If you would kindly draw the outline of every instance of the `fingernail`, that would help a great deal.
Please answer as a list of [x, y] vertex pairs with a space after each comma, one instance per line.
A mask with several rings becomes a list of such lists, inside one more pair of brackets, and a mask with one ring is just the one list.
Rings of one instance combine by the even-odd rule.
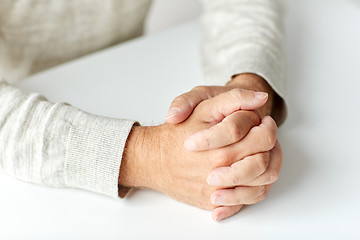
[[184, 141], [184, 146], [187, 150], [194, 151], [198, 148], [197, 147], [195, 141], [191, 138], [189, 138]]
[[225, 199], [224, 197], [220, 195], [221, 196], [218, 196], [212, 199], [212, 203], [215, 205], [224, 205], [225, 203]]
[[219, 175], [213, 174], [209, 176], [208, 175], [207, 182], [208, 184], [214, 186], [219, 186], [221, 185], [220, 180], [221, 179], [217, 176]]
[[269, 95], [267, 93], [263, 92], [254, 92], [255, 99], [260, 100], [266, 99], [265, 98]]
[[173, 117], [179, 113], [181, 111], [177, 108], [171, 108], [168, 113], [166, 119], [168, 119]]

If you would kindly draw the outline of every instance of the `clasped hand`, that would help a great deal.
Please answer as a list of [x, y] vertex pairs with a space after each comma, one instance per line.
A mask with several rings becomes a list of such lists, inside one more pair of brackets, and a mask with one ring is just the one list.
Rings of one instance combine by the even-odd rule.
[[[266, 197], [273, 183], [277, 180], [282, 162], [282, 154], [280, 145], [277, 140], [277, 125], [270, 116], [261, 117], [256, 110], [264, 105], [267, 101], [268, 95], [262, 92], [256, 92], [234, 88], [206, 99], [200, 97], [192, 91], [175, 99], [170, 109], [177, 109], [169, 112], [168, 123], [157, 126], [145, 127], [134, 127], [128, 140], [126, 155], [123, 160], [120, 174], [119, 183], [128, 186], [149, 188], [166, 194], [180, 201], [205, 209], [212, 210], [213, 220], [220, 220], [236, 214], [244, 205], [257, 203]], [[189, 106], [187, 112], [175, 107], [180, 105]], [[184, 104], [184, 102], [190, 100], [195, 104]]]

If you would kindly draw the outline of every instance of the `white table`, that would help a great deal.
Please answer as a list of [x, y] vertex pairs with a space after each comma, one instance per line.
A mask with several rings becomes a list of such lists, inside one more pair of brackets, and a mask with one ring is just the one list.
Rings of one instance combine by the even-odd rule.
[[[288, 0], [288, 13], [286, 17], [288, 77], [288, 98], [290, 106], [290, 113], [285, 124], [280, 130], [280, 141], [283, 147], [285, 160], [280, 178], [264, 202], [245, 208], [237, 215], [219, 223], [212, 222], [209, 212], [192, 207], [155, 192], [142, 190], [131, 193], [126, 200], [119, 200], [84, 191], [72, 189], [55, 189], [22, 182], [6, 176], [0, 175], [0, 239], [7, 239], [182, 239], [341, 239], [359, 239], [360, 193], [360, 123], [360, 89], [360, 4], [350, 0]], [[138, 39], [83, 58], [34, 76], [18, 86], [40, 92], [53, 101], [65, 101], [86, 111], [107, 116], [137, 119], [144, 124], [157, 124], [162, 122], [172, 98], [196, 85], [201, 84], [202, 79], [198, 49], [200, 27], [197, 22], [192, 22], [155, 36]], [[111, 102], [117, 102], [110, 107], [105, 107]]]

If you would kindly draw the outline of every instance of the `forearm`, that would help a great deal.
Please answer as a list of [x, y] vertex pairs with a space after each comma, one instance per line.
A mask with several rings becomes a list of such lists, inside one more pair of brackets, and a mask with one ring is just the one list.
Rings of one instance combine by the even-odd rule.
[[[0, 170], [5, 173], [16, 177], [26, 181], [42, 184], [57, 186], [63, 185], [64, 174], [63, 161], [66, 148], [66, 140], [70, 129], [70, 125], [62, 125], [59, 121], [56, 135], [48, 134], [55, 131], [56, 127], [50, 119], [59, 115], [67, 116], [69, 111], [60, 104], [54, 104], [47, 102], [45, 98], [38, 94], [25, 92], [10, 85], [3, 81], [0, 84], [0, 149]], [[52, 144], [55, 140], [57, 144]], [[49, 166], [52, 162], [53, 167]]]
[[155, 173], [155, 162], [159, 161], [160, 155], [160, 142], [159, 131], [162, 126], [133, 126], [126, 143], [123, 155], [122, 160], [118, 182], [120, 186], [140, 188], [155, 188], [157, 183], [153, 180]]
[[24, 180], [49, 186], [82, 188], [88, 190], [115, 197], [117, 196], [118, 188], [117, 182], [122, 153], [128, 133], [134, 122], [130, 120], [115, 119], [98, 116], [84, 112], [66, 103], [51, 103], [39, 94], [26, 92], [1, 81], [0, 89], [0, 171]]
[[[243, 77], [233, 79], [239, 80], [244, 88], [264, 90], [269, 93], [269, 103], [264, 108], [272, 111], [272, 115], [280, 125], [286, 117], [286, 107], [284, 101], [284, 88], [285, 88], [283, 43], [282, 16], [281, 5], [278, 0], [237, 0], [229, 2], [225, 1], [213, 1], [203, 1], [204, 7], [204, 13], [202, 17], [203, 28], [202, 49], [202, 59], [205, 82], [211, 85], [223, 85], [234, 75]], [[248, 73], [251, 73], [259, 78], [266, 80], [266, 84], [258, 84], [250, 78]], [[276, 92], [272, 97], [270, 93], [272, 90]], [[243, 80], [244, 75], [247, 82]]]
[[139, 126], [133, 126], [126, 142], [125, 148], [123, 153], [122, 160], [119, 177], [118, 181], [119, 185], [127, 187], [143, 187], [143, 182], [140, 178], [142, 174], [138, 174], [139, 171], [140, 173], [143, 165], [141, 161], [145, 161], [147, 160], [141, 156], [145, 154], [143, 153], [148, 151], [146, 143], [149, 141], [145, 138], [147, 127]]

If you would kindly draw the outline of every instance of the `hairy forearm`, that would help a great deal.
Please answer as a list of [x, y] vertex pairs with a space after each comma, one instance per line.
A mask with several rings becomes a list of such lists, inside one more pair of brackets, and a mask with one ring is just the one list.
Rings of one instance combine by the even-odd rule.
[[155, 168], [154, 163], [160, 156], [159, 149], [159, 126], [134, 126], [131, 131], [127, 140], [121, 164], [119, 179], [118, 183], [123, 186], [129, 187], [144, 188], [154, 188], [156, 182], [153, 181]]
[[122, 159], [118, 183], [123, 186], [132, 187], [139, 187], [142, 185], [141, 180], [136, 176], [138, 175], [136, 171], [142, 169], [138, 165], [140, 164], [139, 159], [141, 159], [141, 156], [139, 156], [143, 151], [139, 150], [145, 146], [144, 141], [146, 141], [145, 137], [146, 129], [145, 127], [138, 126], [134, 126], [131, 131], [128, 137]]

